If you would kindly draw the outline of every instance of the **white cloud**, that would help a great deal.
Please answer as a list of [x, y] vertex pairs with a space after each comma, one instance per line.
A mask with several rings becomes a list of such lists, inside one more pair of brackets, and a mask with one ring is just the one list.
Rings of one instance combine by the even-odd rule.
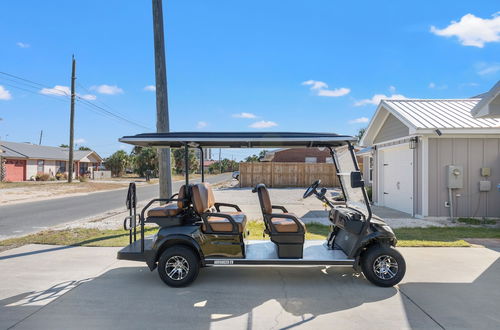
[[118, 94], [122, 94], [124, 92], [123, 89], [122, 89], [115, 85], [111, 85], [101, 84], [103, 85], [93, 86], [92, 85], [91, 89], [96, 91], [101, 94], [114, 95]]
[[308, 80], [303, 82], [302, 85], [309, 85], [312, 90], [317, 89], [329, 88], [328, 87], [328, 86], [325, 82], [312, 80]]
[[152, 92], [156, 91], [156, 87], [153, 85], [148, 85], [144, 87], [144, 90], [147, 91], [152, 91]]
[[75, 140], [74, 143], [77, 144], [81, 144], [86, 142], [87, 141], [83, 138], [79, 138]]
[[396, 87], [391, 85], [391, 87], [390, 85], [388, 89], [393, 95], [396, 91]]
[[241, 112], [242, 113], [234, 114], [231, 116], [235, 118], [239, 118], [252, 119], [256, 118], [258, 117], [254, 114], [253, 113]]
[[196, 127], [199, 129], [204, 128], [209, 125], [207, 124], [209, 123], [202, 121], [198, 121]]
[[372, 98], [368, 99], [365, 99], [355, 102], [354, 106], [363, 106], [369, 104], [377, 105], [379, 104], [381, 100], [388, 99], [392, 99], [397, 100], [406, 99], [408, 98], [403, 95], [399, 94], [394, 94], [390, 96], [386, 96], [385, 94], [374, 94]]
[[433, 89], [441, 90], [446, 89], [449, 87], [445, 84], [441, 85], [437, 85], [436, 83], [432, 82], [430, 82], [428, 86], [428, 88]]
[[16, 45], [21, 48], [29, 48], [30, 46], [30, 44], [25, 43], [21, 42], [17, 42]]
[[328, 86], [325, 82], [312, 80], [310, 80], [302, 82], [302, 85], [309, 86], [311, 90], [316, 92], [318, 96], [337, 97], [343, 96], [349, 94], [351, 89], [347, 88], [343, 88], [345, 87], [329, 90], [328, 88], [327, 90]]
[[0, 100], [10, 100], [12, 97], [11, 93], [1, 85], [0, 86]]
[[338, 97], [346, 95], [350, 93], [350, 89], [348, 88], [340, 88], [332, 90], [322, 89], [318, 90], [318, 95], [321, 96], [334, 97]]
[[432, 89], [436, 87], [436, 84], [433, 82], [429, 83], [429, 86], [428, 87]]
[[261, 120], [263, 121], [254, 122], [253, 124], [249, 125], [249, 127], [254, 128], [268, 128], [273, 127], [278, 125], [278, 124], [272, 121], [267, 121]]
[[350, 124], [365, 123], [369, 122], [369, 118], [365, 117], [359, 117], [361, 118], [357, 118], [353, 120], [350, 120], [349, 122]]
[[463, 16], [458, 22], [452, 21], [450, 25], [442, 29], [439, 29], [434, 26], [431, 26], [430, 31], [438, 36], [449, 37], [457, 36], [463, 46], [471, 46], [483, 48], [485, 43], [492, 42], [500, 42], [500, 12], [495, 13], [490, 20], [477, 17], [470, 13]]
[[85, 94], [83, 95], [78, 95], [83, 99], [88, 101], [92, 101], [97, 99], [98, 98], [94, 95], [90, 94]]
[[494, 74], [500, 71], [500, 64], [496, 63], [492, 64], [481, 63], [477, 65], [478, 70], [477, 72], [478, 74], [483, 76], [486, 75]]
[[[65, 96], [69, 96], [71, 95], [71, 91], [69, 87], [60, 85], [55, 85], [54, 88], [44, 88], [39, 91], [39, 93], [46, 95]], [[76, 95], [85, 100], [90, 101], [96, 100], [97, 98], [95, 95], [91, 94], [76, 94]]]
[[71, 92], [69, 86], [55, 85], [54, 88], [44, 88], [38, 92], [42, 93], [40, 94], [49, 95], [69, 96], [70, 96]]

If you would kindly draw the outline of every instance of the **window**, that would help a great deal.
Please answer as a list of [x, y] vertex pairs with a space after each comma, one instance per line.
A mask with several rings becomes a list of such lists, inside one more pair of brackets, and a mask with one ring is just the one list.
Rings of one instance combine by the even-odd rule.
[[56, 161], [56, 172], [58, 173], [62, 173], [66, 172], [66, 161]]
[[37, 173], [43, 173], [44, 171], [44, 160], [37, 160]]
[[325, 160], [326, 163], [333, 164], [333, 158], [331, 157], [326, 157]]

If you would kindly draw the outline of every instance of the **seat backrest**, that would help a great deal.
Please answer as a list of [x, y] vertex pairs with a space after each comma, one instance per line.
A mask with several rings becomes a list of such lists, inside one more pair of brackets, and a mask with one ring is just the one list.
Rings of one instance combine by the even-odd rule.
[[190, 201], [184, 201], [182, 200], [186, 198], [186, 192], [185, 185], [182, 185], [179, 190], [178, 196], [177, 207], [182, 209], [188, 207], [190, 203], [188, 202]]
[[200, 214], [207, 212], [214, 206], [215, 200], [211, 185], [205, 182], [203, 183], [199, 183], [192, 186], [192, 198], [193, 206], [196, 212]]
[[263, 215], [271, 214], [272, 212], [272, 204], [271, 202], [269, 193], [265, 185], [266, 184], [257, 184], [254, 190], [258, 193], [259, 199], [260, 204]]

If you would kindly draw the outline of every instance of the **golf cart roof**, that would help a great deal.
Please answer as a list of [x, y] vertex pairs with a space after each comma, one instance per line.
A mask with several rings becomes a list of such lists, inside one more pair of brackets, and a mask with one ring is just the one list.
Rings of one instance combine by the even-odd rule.
[[181, 147], [187, 144], [193, 147], [243, 148], [280, 147], [338, 147], [357, 140], [354, 136], [340, 135], [333, 133], [314, 133], [292, 132], [171, 132], [169, 133], [145, 133], [132, 136], [125, 136], [119, 139], [120, 142], [141, 146], [169, 147], [176, 148]]

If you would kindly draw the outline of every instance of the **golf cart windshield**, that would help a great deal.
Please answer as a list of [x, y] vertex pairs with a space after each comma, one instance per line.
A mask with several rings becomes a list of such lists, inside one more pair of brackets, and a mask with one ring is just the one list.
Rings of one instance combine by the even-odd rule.
[[341, 182], [347, 206], [355, 208], [362, 212], [365, 216], [369, 216], [364, 194], [364, 187], [353, 188], [351, 184], [351, 173], [357, 171], [354, 153], [352, 153], [347, 146], [336, 148], [334, 152], [339, 178]]

